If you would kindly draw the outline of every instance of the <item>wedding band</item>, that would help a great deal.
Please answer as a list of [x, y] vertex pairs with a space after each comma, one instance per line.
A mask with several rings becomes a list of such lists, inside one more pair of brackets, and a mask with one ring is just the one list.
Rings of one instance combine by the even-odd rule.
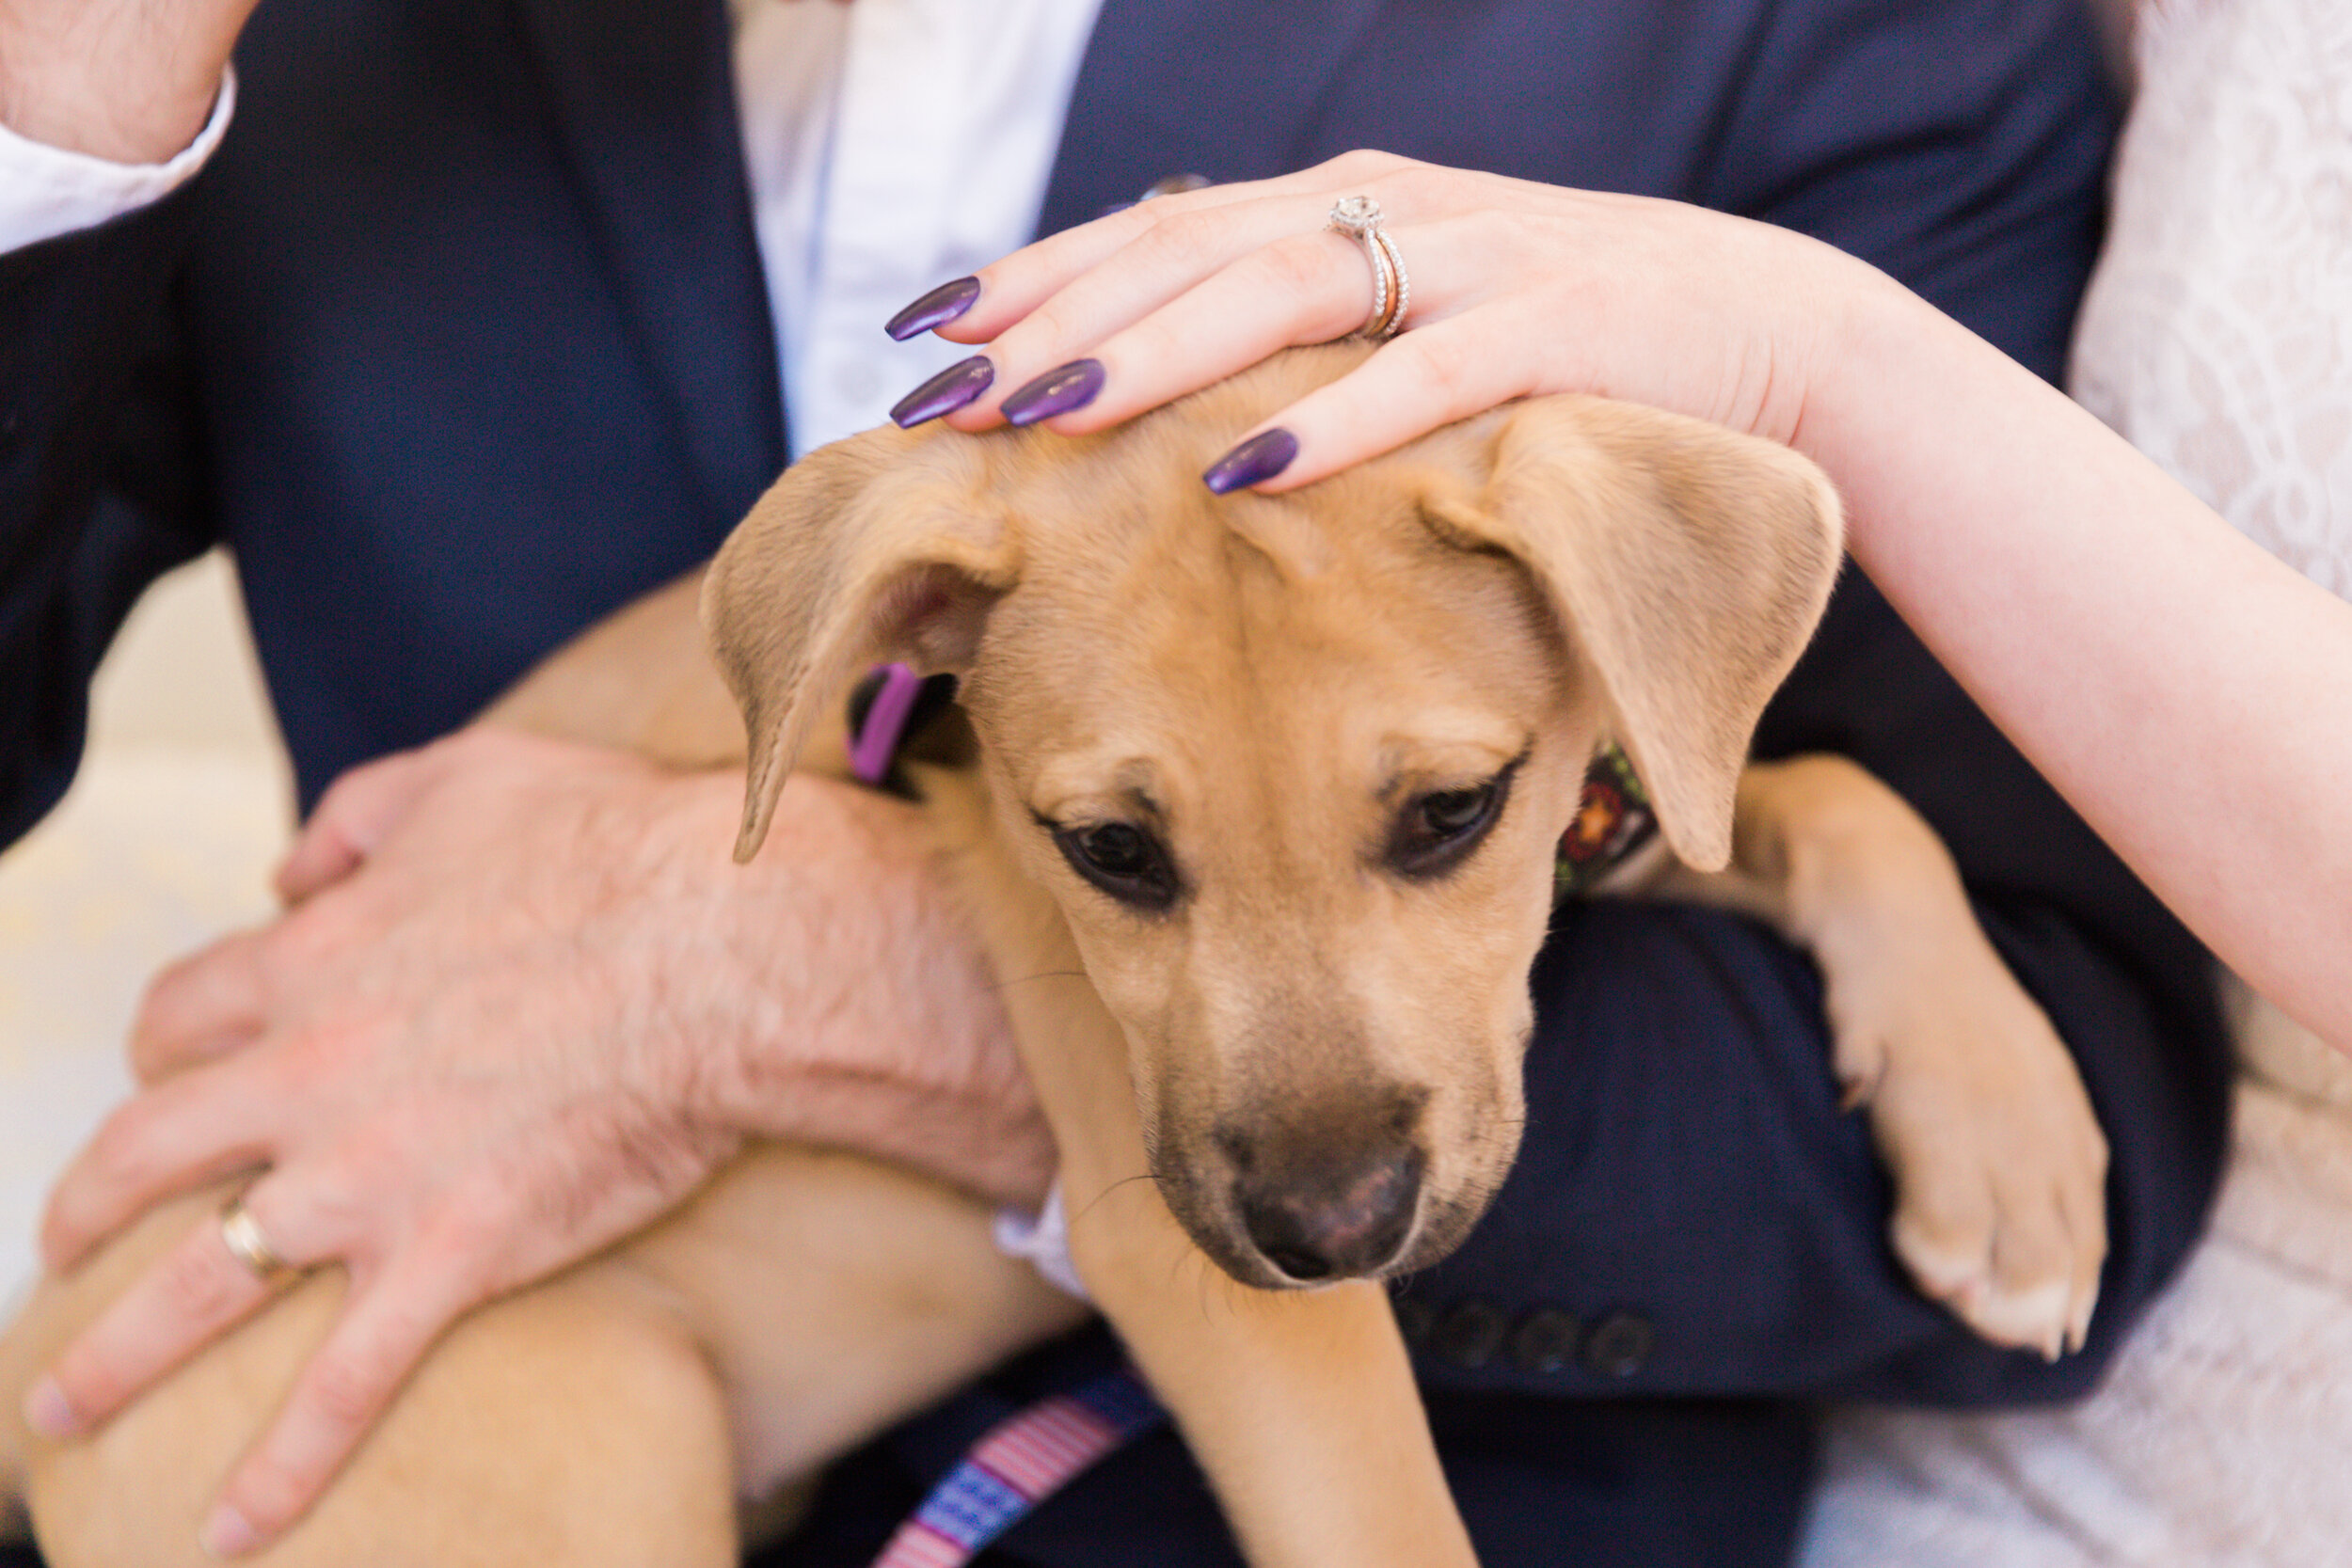
[[1361, 340], [1382, 341], [1401, 332], [1409, 305], [1409, 282], [1401, 253], [1384, 228], [1382, 211], [1375, 198], [1361, 195], [1342, 198], [1328, 213], [1327, 228], [1359, 243], [1373, 273], [1373, 303], [1364, 323], [1351, 335]]
[[265, 1285], [277, 1290], [298, 1280], [303, 1271], [291, 1264], [271, 1245], [240, 1196], [230, 1200], [220, 1213], [220, 1236], [229, 1253]]

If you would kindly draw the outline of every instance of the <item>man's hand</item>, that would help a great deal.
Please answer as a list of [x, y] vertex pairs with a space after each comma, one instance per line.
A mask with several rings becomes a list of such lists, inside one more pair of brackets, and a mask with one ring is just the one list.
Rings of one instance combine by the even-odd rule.
[[0, 124], [31, 140], [119, 163], [145, 164], [167, 161], [191, 143], [206, 122], [235, 41], [257, 0], [0, 0]]
[[[544, 1276], [644, 1226], [682, 1199], [751, 1133], [848, 1146], [918, 1167], [996, 1201], [1039, 1201], [1054, 1159], [977, 950], [948, 919], [907, 807], [881, 796], [804, 777], [788, 785], [774, 841], [749, 868], [728, 862], [742, 787], [739, 774], [669, 772], [619, 752], [482, 728], [354, 771], [328, 793], [279, 874], [291, 910], [270, 927], [229, 938], [165, 973], [147, 997], [132, 1047], [145, 1089], [107, 1123], [56, 1188], [42, 1237], [49, 1261], [63, 1269], [157, 1199], [246, 1167], [262, 1170], [244, 1201], [272, 1247], [295, 1265], [344, 1264], [353, 1282], [342, 1317], [271, 1429], [228, 1483], [207, 1543], [232, 1551], [274, 1538], [306, 1511], [437, 1336], [470, 1307]], [[209, 1223], [192, 1233], [65, 1352], [28, 1402], [36, 1424], [53, 1432], [87, 1428], [271, 1297]]]

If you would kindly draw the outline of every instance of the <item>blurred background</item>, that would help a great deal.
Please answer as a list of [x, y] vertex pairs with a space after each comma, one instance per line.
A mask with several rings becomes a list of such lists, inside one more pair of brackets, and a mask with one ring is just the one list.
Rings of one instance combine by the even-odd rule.
[[90, 750], [71, 796], [30, 837], [0, 854], [0, 1316], [34, 1274], [33, 1231], [48, 1183], [129, 1083], [119, 1049], [146, 981], [161, 965], [225, 930], [263, 918], [273, 908], [267, 877], [292, 833], [291, 777], [268, 714], [228, 558], [216, 551], [165, 578], [141, 603], [95, 683]]

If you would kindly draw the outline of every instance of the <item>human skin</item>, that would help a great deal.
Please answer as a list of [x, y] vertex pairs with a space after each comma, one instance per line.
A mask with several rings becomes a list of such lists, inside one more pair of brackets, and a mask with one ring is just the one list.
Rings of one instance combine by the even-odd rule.
[[147, 164], [167, 161], [192, 142], [208, 118], [232, 47], [256, 0], [6, 0], [0, 7], [0, 123], [28, 139], [118, 163]]
[[[791, 781], [774, 843], [747, 867], [728, 859], [743, 792], [740, 768], [675, 770], [629, 753], [486, 725], [346, 774], [311, 817], [279, 878], [287, 913], [184, 959], [156, 979], [135, 1022], [131, 1051], [146, 1089], [112, 1117], [58, 1183], [41, 1237], [48, 1262], [62, 1270], [160, 1198], [241, 1169], [262, 1169], [245, 1201], [275, 1248], [297, 1264], [341, 1261], [352, 1281], [335, 1328], [224, 1490], [205, 1539], [225, 1556], [272, 1540], [305, 1513], [441, 1331], [470, 1307], [536, 1280], [649, 1224], [684, 1198], [750, 1135], [850, 1148], [925, 1171], [995, 1203], [1039, 1204], [1055, 1162], [981, 957], [953, 916], [908, 806], [882, 795], [810, 777]], [[56, 1361], [28, 1401], [27, 1419], [52, 1433], [87, 1430], [273, 1295], [204, 1223], [135, 1284]]]
[[1363, 321], [1369, 273], [1356, 244], [1322, 228], [1337, 198], [1365, 192], [1380, 201], [1412, 277], [1409, 328], [1359, 369], [1269, 419], [1296, 438], [1297, 456], [1259, 488], [1299, 486], [1452, 420], [1523, 394], [1586, 390], [1669, 408], [1790, 444], [1821, 463], [1845, 494], [1851, 553], [1935, 655], [2152, 889], [2249, 984], [2327, 1038], [2351, 1049], [2352, 817], [2342, 802], [2352, 767], [2352, 609], [2278, 562], [2060, 393], [1867, 264], [1785, 230], [1658, 199], [1589, 194], [1358, 152], [1292, 177], [1156, 199], [1039, 243], [980, 272], [976, 303], [940, 333], [985, 347], [996, 369], [992, 392], [947, 418], [967, 430], [993, 425], [1000, 392], [1081, 356], [1104, 364], [1100, 395], [1046, 424], [1072, 435], [1097, 429], [1223, 376], [1287, 344], [1340, 337]]
[[[1002, 389], [1083, 356], [1106, 367], [1101, 394], [1049, 427], [1090, 431], [1226, 374], [1288, 343], [1338, 338], [1361, 321], [1368, 291], [1362, 253], [1321, 226], [1335, 196], [1367, 190], [1380, 198], [1413, 275], [1411, 329], [1352, 373], [1273, 418], [1298, 438], [1297, 457], [1263, 487], [1294, 487], [1468, 413], [1534, 391], [1589, 390], [1664, 406], [1794, 444], [1824, 465], [1847, 495], [1854, 553], [1939, 656], [2153, 886], [2253, 983], [2331, 1038], [2352, 1042], [2352, 996], [2334, 976], [2352, 934], [2352, 823], [2328, 813], [2352, 765], [2352, 610], [2277, 564], [2052, 389], [1869, 267], [1790, 233], [1665, 202], [1582, 194], [1359, 153], [1287, 180], [1163, 198], [1044, 242], [982, 272], [977, 303], [944, 334], [987, 347]], [[175, 1068], [212, 1053], [266, 1089], [271, 1058], [312, 1056], [324, 1073], [429, 1072], [436, 1053], [411, 1047], [414, 1010], [382, 999], [374, 1025], [309, 1032], [295, 1020], [366, 999], [361, 962], [411, 917], [471, 933], [476, 888], [519, 890], [545, 910], [705, 884], [644, 858], [670, 818], [731, 817], [739, 777], [638, 773], [610, 753], [535, 753], [525, 766], [479, 735], [421, 754], [361, 770], [320, 813], [296, 854], [288, 920], [201, 956], [158, 990], [163, 1022], [141, 1024], [142, 1065]], [[296, 1259], [346, 1257], [381, 1275], [380, 1323], [348, 1343], [350, 1369], [319, 1370], [226, 1496], [257, 1528], [292, 1520], [441, 1323], [505, 1284], [446, 1237], [414, 1233], [414, 1215], [337, 1201], [326, 1164], [283, 1158], [252, 1200], [269, 1233]], [[580, 974], [723, 1009], [725, 980], [679, 987], [659, 960], [680, 907], [656, 902], [577, 927], [594, 937], [578, 976], [502, 947], [503, 976], [452, 942], [405, 972], [420, 993], [523, 984], [541, 1026], [494, 1030], [561, 1067], [517, 1071], [498, 1093], [560, 1121], [541, 1101], [602, 1041], [623, 1102], [670, 1129], [690, 1077], [619, 1071], [641, 1059], [607, 1029], [575, 1040], [559, 1008], [581, 1005]], [[194, 1112], [148, 1096], [60, 1190], [52, 1248], [62, 1260], [149, 1196], [273, 1152], [191, 1138]], [[62, 1361], [56, 1390], [73, 1422], [95, 1420], [215, 1331], [156, 1278], [144, 1315], [109, 1320]], [[557, 800], [600, 829], [623, 873], [560, 887], [466, 826], [466, 814], [505, 798], [523, 818]], [[885, 1074], [860, 1081], [823, 1050], [738, 1079], [757, 1092], [689, 1100], [688, 1126], [808, 1134], [777, 1109], [806, 1104], [802, 1074], [872, 1090], [877, 1108], [934, 1092]], [[1035, 1128], [984, 1023], [949, 1039], [937, 1105]], [[882, 925], [923, 984], [895, 982], [880, 949], [874, 997], [960, 994], [961, 938], [948, 922], [913, 931]], [[889, 876], [891, 833], [876, 826], [874, 863], [850, 863], [811, 907], [809, 939], [852, 929], [865, 894], [897, 888], [920, 906], [921, 878]], [[675, 1173], [527, 1256], [542, 1273], [658, 1208]], [[842, 824], [891, 802], [806, 795], [811, 853], [862, 841]], [[627, 1138], [536, 1174], [536, 1202], [578, 1193], [628, 1148]], [[485, 1161], [472, 1197], [504, 1227], [523, 1226], [511, 1162]], [[187, 1243], [194, 1276], [259, 1303], [208, 1227]], [[311, 992], [253, 960], [257, 952], [297, 956], [339, 979]], [[652, 606], [656, 641], [699, 646], [683, 595]], [[864, 1142], [856, 1109], [827, 1107], [832, 1140], [896, 1155]], [[355, 1095], [339, 1148], [397, 1097]], [[949, 1179], [996, 1196], [1019, 1182], [971, 1170]], [[772, 1033], [738, 1022], [715, 1037], [773, 1048]], [[996, 419], [985, 398], [950, 420], [981, 429]], [[677, 1041], [642, 1013], [630, 1039]], [[925, 1134], [918, 1156], [972, 1147]], [[305, 1207], [342, 1225], [303, 1230]], [[1043, 1181], [1034, 1141], [1022, 1180]]]

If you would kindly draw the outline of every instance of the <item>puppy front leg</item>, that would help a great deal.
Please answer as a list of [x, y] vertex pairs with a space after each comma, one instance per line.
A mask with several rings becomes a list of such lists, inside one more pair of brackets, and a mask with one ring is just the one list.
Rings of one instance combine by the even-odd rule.
[[2105, 1254], [2106, 1145], [2072, 1057], [2037, 1003], [2020, 986], [1978, 924], [1949, 852], [1907, 802], [1851, 760], [1824, 753], [1750, 767], [1740, 784], [1732, 869], [1713, 876], [1676, 868], [1660, 890], [1756, 913], [1812, 954], [1821, 970], [1836, 1073], [1851, 1104], [1867, 1104], [1878, 1147], [1897, 1183], [1892, 1244], [1920, 1286], [1992, 1342], [2036, 1349], [2052, 1358], [2085, 1340]]
[[1151, 1179], [1120, 1029], [1084, 978], [1066, 927], [1048, 902], [1001, 864], [993, 869], [987, 934], [1001, 974], [1040, 978], [1005, 990], [1023, 1056], [1058, 1144], [1073, 1259], [1089, 1290], [1183, 1430], [1254, 1568], [1323, 1568], [1331, 1563], [1433, 1568], [1476, 1561], [1442, 1473], [1385, 1288], [1363, 1279], [1312, 1291], [1267, 1291], [1239, 1285], [1216, 1269], [1178, 1224]]

